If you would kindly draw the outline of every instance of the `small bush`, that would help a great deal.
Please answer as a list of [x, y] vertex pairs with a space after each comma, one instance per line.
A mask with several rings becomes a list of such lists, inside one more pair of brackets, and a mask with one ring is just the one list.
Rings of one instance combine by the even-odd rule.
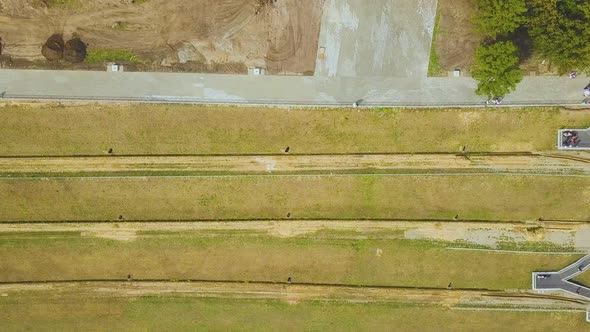
[[113, 49], [89, 49], [86, 57], [85, 62], [90, 64], [95, 63], [113, 62], [117, 62], [140, 63], [141, 62], [137, 55], [131, 51], [127, 50]]

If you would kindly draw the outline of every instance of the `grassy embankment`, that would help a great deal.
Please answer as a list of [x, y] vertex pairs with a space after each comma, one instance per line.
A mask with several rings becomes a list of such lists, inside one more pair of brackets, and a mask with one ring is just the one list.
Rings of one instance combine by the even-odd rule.
[[39, 104], [40, 105], [0, 106], [0, 155], [106, 155], [110, 147], [117, 154], [281, 154], [288, 145], [292, 154], [315, 153], [435, 152], [483, 151], [500, 152], [554, 150], [556, 142], [556, 129], [565, 127], [582, 128], [590, 127], [590, 113], [561, 110], [556, 108], [435, 110], [383, 109], [379, 110], [323, 109], [294, 109], [290, 111], [268, 108], [215, 107], [183, 105], [74, 105], [62, 106]]

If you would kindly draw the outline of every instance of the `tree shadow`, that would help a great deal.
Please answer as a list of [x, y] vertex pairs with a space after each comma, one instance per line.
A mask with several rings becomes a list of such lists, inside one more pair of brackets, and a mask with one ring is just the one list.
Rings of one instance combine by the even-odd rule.
[[523, 63], [530, 59], [533, 53], [533, 42], [530, 36], [526, 27], [520, 27], [510, 35], [509, 39], [512, 40], [517, 47], [519, 51], [520, 62]]

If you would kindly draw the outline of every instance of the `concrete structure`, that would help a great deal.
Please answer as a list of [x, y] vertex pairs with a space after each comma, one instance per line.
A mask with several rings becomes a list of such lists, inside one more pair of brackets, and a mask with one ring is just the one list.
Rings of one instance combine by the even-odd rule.
[[570, 281], [574, 277], [584, 272], [590, 268], [590, 255], [588, 255], [557, 272], [534, 272], [532, 275], [532, 284], [533, 290], [542, 291], [565, 291], [572, 294], [584, 297], [588, 300], [590, 300], [590, 288]]
[[319, 51], [315, 74], [319, 77], [427, 77], [432, 36], [435, 23], [437, 0], [422, 0], [418, 1], [398, 0], [326, 0], [319, 39]]
[[111, 63], [107, 63], [107, 72], [120, 72], [124, 71], [124, 66], [120, 64], [109, 62]]
[[[561, 150], [590, 150], [590, 128], [586, 129], [564, 129], [558, 131], [558, 142], [557, 147]], [[568, 140], [568, 135], [572, 134], [576, 136], [576, 144], [572, 144]]]

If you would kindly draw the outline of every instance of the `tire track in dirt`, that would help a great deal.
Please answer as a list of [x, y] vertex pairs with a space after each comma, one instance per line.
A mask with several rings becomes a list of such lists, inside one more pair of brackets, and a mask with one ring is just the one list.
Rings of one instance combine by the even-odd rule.
[[321, 284], [251, 281], [185, 280], [122, 280], [95, 280], [35, 282], [0, 283], [0, 292], [9, 296], [23, 292], [40, 292], [49, 291], [62, 298], [83, 296], [112, 298], [112, 296], [134, 298], [149, 295], [163, 296], [180, 293], [187, 297], [242, 298], [283, 300], [293, 304], [302, 301], [324, 301], [398, 303], [421, 305], [440, 305], [450, 307], [470, 305], [470, 307], [509, 306], [535, 308], [540, 307], [551, 309], [584, 309], [586, 302], [565, 296], [539, 295], [525, 292], [479, 289], [451, 289], [412, 287], [350, 285], [344, 284]]
[[473, 222], [456, 220], [450, 221], [408, 221], [348, 220], [267, 220], [219, 221], [173, 222], [159, 221], [149, 222], [118, 220], [110, 222], [30, 222], [0, 223], [0, 231], [3, 239], [22, 239], [32, 237], [28, 233], [41, 235], [45, 238], [65, 238], [69, 237], [106, 238], [121, 241], [129, 241], [156, 236], [144, 232], [176, 232], [203, 232], [207, 236], [212, 231], [228, 234], [237, 231], [251, 232], [252, 236], [268, 236], [285, 238], [299, 236], [319, 236], [318, 232], [330, 231], [331, 237], [354, 240], [369, 236], [372, 239], [397, 239], [445, 241], [451, 243], [462, 240], [471, 243], [496, 248], [501, 241], [551, 243], [564, 247], [572, 246], [575, 250], [590, 250], [590, 222], [517, 222], [513, 223], [503, 222]]
[[421, 170], [425, 171], [466, 170], [474, 170], [494, 172], [508, 172], [540, 174], [590, 174], [590, 160], [571, 156], [553, 155], [532, 155], [434, 154], [359, 154], [357, 155], [295, 155], [191, 156], [118, 156], [36, 157], [32, 156], [18, 157], [0, 157], [0, 173], [50, 173], [142, 172], [148, 174], [152, 172], [230, 172], [240, 173], [313, 172], [364, 171], [370, 170], [379, 171]]
[[[37, 0], [1, 0], [0, 5], [0, 32], [7, 46], [5, 53], [21, 61], [43, 60], [40, 50], [46, 39], [54, 33], [61, 33], [68, 38], [73, 34], [79, 35], [83, 41], [90, 44], [90, 49], [123, 49], [137, 53], [154, 70], [164, 70], [173, 63], [178, 64], [176, 47], [189, 42], [205, 60], [194, 58], [190, 61], [203, 62], [209, 65], [229, 63], [240, 63], [248, 67], [267, 67], [271, 73], [296, 74], [314, 72], [319, 32], [324, 0], [284, 0], [268, 2], [257, 0], [152, 0], [139, 4], [116, 0], [97, 0], [81, 1], [77, 6], [47, 7]], [[197, 68], [187, 65], [186, 70]], [[169, 65], [162, 65], [163, 59]]]

